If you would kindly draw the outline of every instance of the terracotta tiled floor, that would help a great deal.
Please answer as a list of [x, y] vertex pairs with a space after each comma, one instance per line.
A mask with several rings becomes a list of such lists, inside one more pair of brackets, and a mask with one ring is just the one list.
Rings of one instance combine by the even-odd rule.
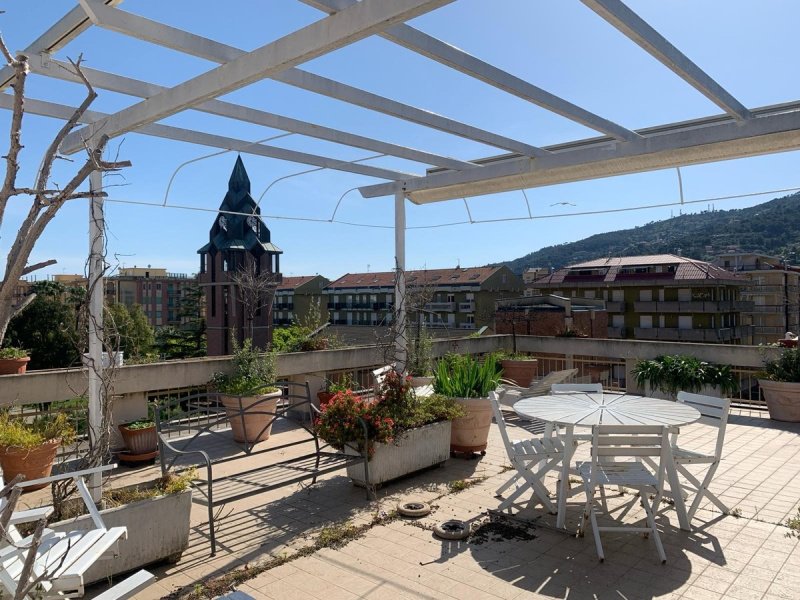
[[[534, 507], [522, 510], [515, 517], [530, 523], [533, 539], [509, 539], [509, 535], [491, 535], [482, 542], [446, 542], [436, 539], [427, 527], [450, 518], [472, 520], [477, 528], [487, 519], [485, 511], [499, 505], [493, 491], [504, 481], [506, 460], [496, 427], [492, 432], [489, 454], [477, 460], [449, 459], [445, 465], [380, 489], [378, 502], [367, 502], [364, 491], [351, 485], [344, 475], [329, 476], [314, 486], [297, 486], [260, 495], [224, 508], [218, 526], [219, 553], [210, 558], [204, 507], [198, 504], [193, 510], [190, 548], [177, 564], [154, 568], [159, 581], [137, 597], [158, 598], [182, 588], [190, 590], [204, 579], [281, 556], [289, 556], [312, 543], [321, 527], [336, 522], [368, 523], [378, 511], [390, 511], [400, 498], [436, 499], [434, 513], [416, 522], [398, 520], [371, 528], [360, 538], [339, 549], [323, 549], [259, 574], [231, 591], [231, 599], [304, 598], [326, 600], [357, 598], [589, 598], [640, 599], [663, 598], [710, 599], [722, 598], [751, 599], [800, 598], [800, 580], [793, 569], [800, 569], [800, 549], [783, 524], [800, 503], [800, 427], [745, 414], [731, 415], [722, 463], [711, 489], [741, 516], [723, 516], [707, 501], [700, 508], [691, 533], [678, 530], [675, 512], [667, 506], [657, 519], [669, 562], [661, 566], [652, 541], [633, 534], [603, 534], [606, 562], [598, 563], [591, 532], [581, 539], [554, 529], [555, 518]], [[711, 452], [715, 441], [715, 429], [696, 423], [681, 431], [681, 445]], [[576, 530], [584, 495], [578, 493], [569, 501], [568, 529]], [[478, 484], [458, 493], [449, 492], [448, 482], [461, 479], [479, 479]], [[609, 508], [614, 512], [633, 500], [632, 495], [609, 495]], [[635, 521], [643, 515], [634, 501], [624, 520]], [[288, 439], [296, 433], [289, 430], [276, 432], [275, 438]], [[555, 476], [548, 476], [548, 489], [555, 491]], [[585, 443], [577, 454], [586, 453]]]

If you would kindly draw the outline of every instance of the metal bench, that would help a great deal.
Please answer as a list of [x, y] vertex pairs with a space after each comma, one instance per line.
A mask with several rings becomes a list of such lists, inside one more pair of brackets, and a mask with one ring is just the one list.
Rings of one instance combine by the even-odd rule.
[[[282, 392], [275, 408], [259, 403], [243, 409], [226, 409], [221, 402], [222, 394], [207, 392], [157, 402], [154, 412], [158, 437], [160, 462], [162, 474], [197, 467], [200, 473], [194, 483], [200, 494], [198, 501], [207, 506], [212, 556], [216, 553], [214, 509], [224, 504], [307, 480], [314, 484], [318, 477], [360, 462], [367, 463], [367, 456], [351, 456], [334, 449], [318, 437], [314, 429], [315, 408], [312, 403], [308, 383], [281, 381], [275, 384]], [[234, 441], [230, 427], [231, 420], [244, 418], [245, 414], [267, 415], [269, 425], [284, 423], [288, 419], [307, 435], [284, 443], [276, 443], [273, 438], [257, 443]], [[227, 474], [215, 477], [214, 468], [223, 464], [233, 464], [247, 457], [263, 455], [303, 444], [312, 445], [305, 453], [302, 447], [296, 456], [274, 462], [267, 462], [237, 471], [235, 467], [225, 467]], [[364, 448], [368, 444], [365, 431]]]

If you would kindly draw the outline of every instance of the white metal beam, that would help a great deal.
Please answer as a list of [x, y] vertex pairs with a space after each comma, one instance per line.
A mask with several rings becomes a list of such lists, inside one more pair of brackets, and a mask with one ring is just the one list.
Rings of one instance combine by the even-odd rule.
[[401, 190], [415, 203], [425, 203], [520, 189], [614, 176], [800, 149], [800, 105], [768, 107], [752, 111], [758, 116], [741, 123], [730, 117], [714, 117], [641, 130], [643, 140], [610, 147], [595, 140], [587, 140], [550, 148], [551, 154], [535, 161], [525, 157], [512, 156], [487, 159], [482, 170], [434, 172], [425, 177], [393, 183], [362, 187], [360, 191], [364, 197], [386, 196]]
[[[639, 137], [636, 133], [615, 123], [588, 111], [474, 56], [458, 48], [405, 24], [400, 24], [386, 30], [379, 35], [406, 48], [497, 88], [574, 121], [623, 141], [629, 141]], [[359, 0], [300, 0], [305, 3], [329, 14], [334, 14], [354, 4]]]
[[582, 2], [675, 73], [730, 115], [741, 121], [751, 118], [750, 111], [712, 78], [620, 0], [582, 0]]
[[[195, 106], [196, 110], [251, 123], [402, 158], [426, 164], [455, 169], [461, 169], [479, 166], [472, 163], [369, 138], [248, 107], [214, 99]], [[94, 87], [142, 98], [147, 98], [168, 89], [159, 85], [82, 66], [82, 71]], [[31, 72], [67, 81], [82, 83], [68, 63], [40, 55], [34, 55], [28, 58]]]
[[84, 147], [85, 143], [100, 131], [112, 138], [159, 120], [204, 101], [230, 92], [262, 79], [276, 75], [282, 71], [364, 38], [394, 24], [417, 16], [446, 4], [453, 0], [364, 0], [353, 7], [300, 29], [227, 63], [116, 113], [89, 127], [72, 133], [63, 141], [62, 152], [72, 153]]
[[[530, 156], [538, 156], [544, 154], [542, 150], [534, 146], [444, 117], [431, 112], [388, 99], [355, 87], [342, 84], [297, 68], [292, 68], [273, 78], [290, 85], [378, 112], [433, 128], [451, 134], [506, 150]], [[97, 0], [81, 0], [90, 6], [99, 26], [188, 54], [223, 64], [234, 60], [244, 55], [244, 51], [140, 16], [102, 6]]]
[[[415, 176], [414, 174], [361, 164], [260, 144], [232, 138], [159, 124], [150, 124], [135, 130], [140, 134], [225, 149], [271, 158], [316, 166], [384, 179], [397, 180]], [[67, 120], [74, 113], [75, 107], [38, 100], [26, 97], [25, 108], [27, 113]], [[91, 124], [106, 118], [107, 114], [95, 111], [86, 111], [81, 123]], [[14, 99], [8, 94], [0, 94], [0, 108], [11, 110]]]
[[[81, 33], [91, 26], [91, 22], [83, 9], [79, 6], [75, 6], [63, 17], [57, 21], [44, 33], [26, 47], [23, 53], [30, 55], [55, 52], [67, 44]], [[0, 91], [6, 88], [12, 81], [14, 74], [13, 68], [6, 65], [0, 71]], [[114, 6], [120, 4], [123, 0], [102, 0], [102, 5]]]

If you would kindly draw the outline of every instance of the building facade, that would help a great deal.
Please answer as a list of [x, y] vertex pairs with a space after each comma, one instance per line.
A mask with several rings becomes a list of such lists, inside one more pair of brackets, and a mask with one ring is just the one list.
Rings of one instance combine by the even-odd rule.
[[[486, 325], [492, 325], [497, 299], [520, 296], [523, 290], [523, 280], [506, 267], [484, 267], [462, 268], [406, 271], [407, 303], [409, 319], [419, 319], [428, 327], [467, 330], [474, 330]], [[395, 272], [350, 273], [330, 283], [325, 291], [330, 320], [333, 325], [371, 326], [384, 326], [392, 323], [395, 300], [394, 296]]]
[[495, 318], [495, 330], [497, 334], [511, 334], [549, 336], [567, 335], [579, 337], [607, 338], [608, 318], [604, 300], [565, 297], [548, 295], [498, 300]]
[[329, 319], [327, 301], [323, 296], [324, 290], [331, 281], [320, 275], [313, 276], [283, 277], [281, 282], [277, 287], [273, 304], [273, 325], [282, 326], [317, 320], [321, 323], [327, 323]]
[[201, 257], [200, 273], [198, 279], [206, 299], [207, 347], [209, 356], [227, 355], [232, 352], [232, 336], [240, 342], [247, 338], [252, 338], [254, 347], [268, 349], [272, 339], [272, 302], [276, 287], [280, 282], [279, 257], [282, 251], [271, 242], [271, 233], [260, 217], [260, 209], [250, 194], [250, 181], [241, 158], [238, 156], [229, 181], [228, 191], [220, 206], [218, 215], [209, 233], [209, 243], [197, 250]]
[[744, 320], [752, 324], [753, 336], [752, 343], [757, 345], [774, 343], [788, 331], [795, 333], [800, 332], [800, 268], [787, 265], [781, 258], [757, 253], [731, 252], [719, 256], [715, 261], [716, 265], [740, 275], [746, 279], [748, 283], [741, 291], [742, 298], [753, 303], [752, 311], [743, 312]]
[[732, 344], [752, 342], [752, 327], [743, 320], [742, 314], [752, 310], [753, 303], [741, 300], [741, 290], [747, 284], [746, 278], [709, 263], [669, 254], [659, 255], [607, 258], [572, 265], [532, 282], [531, 287], [533, 294], [551, 294], [572, 298], [601, 299], [605, 301], [609, 318], [608, 337], [644, 340], [659, 340]]
[[524, 290], [524, 296], [531, 296], [533, 292], [532, 288], [530, 286], [535, 280], [549, 274], [549, 269], [545, 267], [532, 267], [525, 270], [522, 275], [523, 282], [525, 287]]
[[106, 278], [106, 300], [124, 304], [128, 309], [137, 304], [141, 306], [151, 326], [157, 328], [167, 326], [179, 327], [182, 323], [181, 304], [187, 292], [198, 284], [196, 277], [185, 274], [169, 273], [165, 268], [153, 268], [149, 266], [145, 268], [121, 268], [117, 275]]

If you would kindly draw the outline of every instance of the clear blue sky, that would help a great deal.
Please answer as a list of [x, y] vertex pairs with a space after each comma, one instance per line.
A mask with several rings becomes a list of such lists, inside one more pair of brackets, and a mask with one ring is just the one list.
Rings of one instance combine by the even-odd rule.
[[[413, 25], [560, 96], [631, 129], [717, 114], [719, 109], [576, 0], [461, 0], [415, 20]], [[756, 4], [742, 0], [631, 0], [627, 3], [749, 108], [800, 99], [800, 67], [796, 57], [796, 26], [800, 21], [800, 3], [790, 0], [765, 0]], [[470, 79], [379, 38], [371, 38], [301, 66], [302, 68], [536, 145], [544, 145], [592, 136], [593, 132], [535, 106]], [[663, 208], [624, 213], [410, 230], [407, 237], [408, 268], [466, 266], [515, 258], [542, 247], [669, 217], [673, 209]], [[463, 159], [496, 154], [500, 151], [266, 80], [228, 95], [225, 99], [312, 122]], [[120, 8], [250, 50], [321, 18], [320, 12], [292, 0], [230, 0], [224, 3], [193, 0], [126, 0]], [[206, 243], [213, 213], [108, 203], [108, 257], [112, 265], [162, 266], [177, 272], [197, 271], [196, 249]], [[334, 278], [346, 272], [392, 269], [394, 245], [392, 230], [266, 218], [275, 243], [284, 250], [281, 266], [285, 275], [321, 274]], [[170, 86], [212, 68], [216, 65], [93, 27], [59, 53], [57, 58], [84, 56], [88, 66]], [[667, 202], [678, 199], [677, 174], [672, 170], [528, 190], [535, 216]], [[108, 146], [133, 164], [108, 192], [113, 199], [162, 203], [170, 177], [181, 163], [217, 150], [129, 133]], [[685, 198], [696, 199], [799, 186], [798, 152], [683, 168]], [[328, 218], [345, 190], [379, 181], [359, 175], [323, 171], [278, 182], [264, 197], [261, 210], [268, 216]], [[30, 260], [58, 259], [58, 265], [40, 273], [83, 273], [88, 245], [86, 201], [75, 201], [51, 224]], [[190, 164], [177, 174], [168, 203], [215, 209], [223, 198], [236, 154], [231, 153]], [[0, 30], [12, 50], [23, 48], [76, 3], [69, 0], [9, 0], [0, 19]], [[254, 141], [280, 132], [190, 111], [167, 119], [166, 123]], [[23, 132], [25, 145], [20, 183], [30, 184], [43, 152], [59, 122], [29, 115]], [[393, 198], [366, 200], [354, 191], [346, 195], [336, 217], [380, 226], [393, 224]], [[256, 199], [277, 178], [311, 168], [303, 165], [244, 155]], [[475, 220], [528, 215], [521, 192], [468, 200]], [[443, 224], [468, 219], [462, 200], [423, 206], [408, 205], [408, 226]], [[76, 104], [83, 98], [80, 87], [32, 75], [28, 88], [30, 97]], [[351, 160], [371, 153], [294, 135], [273, 142], [279, 146]], [[26, 200], [15, 200], [0, 234], [0, 256], [6, 255], [13, 230], [26, 209]], [[101, 90], [93, 109], [111, 113], [132, 103], [133, 99]], [[421, 173], [424, 166], [398, 159], [383, 158], [367, 163]], [[717, 209], [741, 208], [772, 199], [768, 196], [714, 203]], [[0, 112], [0, 131], [7, 131], [9, 112]], [[69, 165], [62, 165], [55, 181], [66, 182]]]

